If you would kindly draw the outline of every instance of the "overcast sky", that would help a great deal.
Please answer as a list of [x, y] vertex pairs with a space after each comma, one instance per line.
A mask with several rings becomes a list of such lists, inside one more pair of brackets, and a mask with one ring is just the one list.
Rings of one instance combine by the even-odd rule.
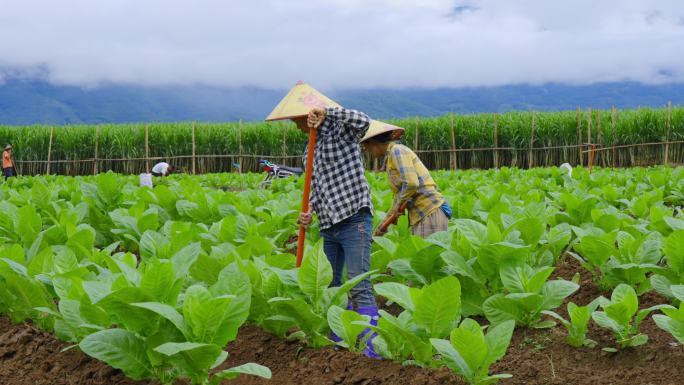
[[299, 79], [323, 88], [426, 87], [451, 87], [556, 82], [579, 84], [628, 80], [650, 83], [684, 82], [684, 1], [680, 0], [496, 0], [451, 1], [441, 0], [129, 0], [0, 0], [0, 74], [47, 77], [52, 83], [91, 86], [107, 82], [157, 85], [198, 83], [221, 86], [249, 85], [285, 89]]

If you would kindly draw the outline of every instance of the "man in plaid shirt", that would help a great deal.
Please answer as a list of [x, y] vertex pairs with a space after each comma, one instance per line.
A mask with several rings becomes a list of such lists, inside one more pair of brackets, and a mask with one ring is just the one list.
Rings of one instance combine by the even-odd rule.
[[[324, 108], [313, 108], [308, 116], [292, 119], [302, 131], [309, 132], [309, 127], [318, 127], [314, 154], [310, 204], [313, 212], [318, 216], [320, 232], [324, 239], [324, 251], [332, 266], [333, 272], [332, 286], [342, 285], [342, 274], [346, 263], [348, 273], [346, 277], [351, 278], [370, 270], [370, 253], [372, 237], [373, 211], [369, 186], [364, 174], [364, 170], [359, 142], [364, 136], [370, 124], [370, 117], [360, 112], [339, 107]], [[370, 280], [367, 278], [351, 290], [351, 301], [347, 308], [354, 307], [359, 314], [371, 316], [371, 324], [377, 324], [378, 312]], [[312, 211], [300, 215], [299, 221], [301, 225], [308, 226], [312, 220]], [[372, 338], [370, 338], [364, 354], [373, 357], [377, 357], [372, 347]]]

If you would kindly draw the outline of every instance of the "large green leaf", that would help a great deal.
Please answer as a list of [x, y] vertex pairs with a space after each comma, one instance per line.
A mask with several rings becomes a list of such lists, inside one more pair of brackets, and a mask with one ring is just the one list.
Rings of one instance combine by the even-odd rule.
[[78, 344], [83, 352], [95, 358], [104, 362], [113, 367], [121, 370], [128, 376], [134, 379], [142, 379], [149, 378], [152, 373], [152, 368], [146, 353], [146, 345], [144, 340], [129, 331], [121, 329], [110, 329], [97, 332], [87, 336]]
[[445, 363], [450, 369], [466, 378], [472, 378], [474, 374], [474, 371], [456, 349], [452, 345], [448, 340], [440, 339], [433, 339], [429, 339], [432, 345], [442, 357]]
[[252, 288], [249, 277], [243, 272], [239, 268], [237, 264], [233, 263], [222, 270], [219, 275], [218, 281], [210, 288], [210, 292], [215, 296], [230, 295], [234, 296], [228, 308], [222, 324], [220, 327], [222, 336], [220, 340], [232, 341], [237, 337], [238, 330], [247, 319], [250, 311]]
[[230, 304], [236, 296], [226, 295], [215, 297], [205, 288], [199, 285], [194, 285], [186, 290], [185, 297], [182, 310], [184, 318], [192, 330], [197, 341], [216, 345], [223, 346], [228, 342], [229, 336], [234, 332], [231, 330], [227, 330], [223, 328], [226, 318], [230, 316]]
[[174, 308], [166, 304], [155, 302], [144, 302], [142, 303], [132, 303], [131, 305], [149, 310], [163, 317], [168, 320], [188, 339], [192, 339], [192, 332], [181, 314]]
[[222, 363], [227, 358], [228, 354], [222, 350], [220, 346], [213, 344], [209, 344], [190, 342], [184, 342], [180, 343], [170, 342], [158, 346], [153, 350], [169, 357], [169, 359], [174, 366], [181, 369], [182, 373], [190, 377], [193, 383], [205, 383], [208, 379], [208, 373], [209, 369]]
[[554, 309], [560, 306], [563, 302], [563, 300], [579, 289], [579, 285], [571, 281], [559, 280], [554, 280], [545, 283], [542, 289], [542, 295], [544, 299], [542, 306], [544, 310]]
[[664, 315], [657, 314], [652, 317], [658, 327], [670, 333], [679, 343], [684, 345], [684, 321], [676, 320]]
[[173, 294], [173, 287], [176, 280], [173, 265], [170, 261], [162, 260], [153, 260], [145, 266], [145, 270], [140, 281], [140, 289], [151, 297], [156, 299], [160, 302], [166, 302], [170, 300], [172, 305], [176, 302], [176, 298], [169, 298], [169, 294]]
[[329, 286], [332, 281], [332, 268], [326, 256], [322, 251], [322, 245], [314, 248], [315, 251], [310, 255], [305, 257], [297, 274], [299, 286], [302, 291], [309, 299], [313, 304], [317, 304], [323, 297], [325, 289]]
[[616, 233], [608, 233], [602, 236], [598, 236], [588, 235], [582, 238], [579, 243], [573, 247], [587, 260], [594, 266], [601, 266], [605, 264], [610, 257], [618, 254], [615, 244]]
[[271, 379], [272, 374], [269, 368], [255, 363], [248, 363], [239, 366], [224, 370], [215, 374], [211, 380], [211, 385], [219, 385], [222, 380], [229, 380], [234, 379], [243, 374], [256, 376], [261, 377], [267, 379]]
[[519, 221], [512, 227], [520, 231], [521, 237], [525, 243], [525, 244], [535, 246], [538, 244], [544, 233], [546, 229], [546, 224], [538, 218], [531, 218], [525, 218]]
[[148, 302], [152, 301], [151, 297], [138, 288], [132, 287], [127, 287], [115, 291], [103, 298], [98, 304], [102, 309], [108, 313], [114, 322], [123, 326], [127, 329], [145, 335], [153, 333], [156, 329], [158, 325], [158, 318], [149, 319], [149, 311], [132, 305], [133, 303]]
[[368, 322], [370, 317], [365, 317], [351, 310], [345, 310], [338, 306], [331, 306], [328, 310], [327, 316], [328, 324], [333, 332], [344, 341], [345, 348], [346, 347], [354, 349], [358, 336], [367, 328], [354, 322], [364, 321]]
[[374, 289], [377, 294], [395, 302], [407, 310], [412, 312], [415, 311], [415, 306], [410, 292], [410, 288], [402, 284], [393, 282], [387, 282], [374, 285]]
[[451, 222], [459, 233], [463, 234], [463, 235], [474, 247], [478, 247], [486, 243], [488, 238], [487, 229], [485, 225], [479, 222], [469, 219], [457, 219]]
[[450, 276], [441, 279], [422, 289], [422, 293], [413, 313], [414, 320], [417, 326], [422, 328], [427, 331], [431, 338], [439, 338], [447, 336], [460, 314], [461, 306], [461, 289], [459, 281], [456, 277]]
[[463, 320], [460, 326], [452, 331], [450, 337], [451, 344], [464, 360], [472, 371], [477, 371], [485, 362], [488, 356], [488, 347], [483, 333], [478, 323], [471, 319], [467, 318]]
[[628, 317], [632, 317], [637, 312], [638, 308], [638, 298], [635, 291], [631, 286], [624, 284], [619, 284], [613, 291], [611, 297], [611, 302], [616, 303], [624, 303], [626, 312]]
[[510, 320], [513, 320], [519, 322], [523, 320], [523, 313], [521, 308], [517, 306], [516, 301], [506, 298], [505, 294], [496, 294], [486, 299], [483, 305], [483, 309], [486, 316], [489, 321], [495, 324]]
[[684, 275], [684, 230], [677, 230], [670, 234], [664, 241], [663, 250], [666, 256], [668, 264], [674, 272], [681, 276]]
[[510, 343], [515, 326], [515, 321], [509, 320], [490, 327], [485, 336], [485, 340], [487, 347], [487, 352], [486, 363], [489, 364], [496, 362], [504, 356]]
[[614, 320], [609, 317], [606, 312], [596, 311], [592, 314], [592, 318], [600, 327], [609, 329], [614, 332], [619, 333], [623, 331], [623, 327]]

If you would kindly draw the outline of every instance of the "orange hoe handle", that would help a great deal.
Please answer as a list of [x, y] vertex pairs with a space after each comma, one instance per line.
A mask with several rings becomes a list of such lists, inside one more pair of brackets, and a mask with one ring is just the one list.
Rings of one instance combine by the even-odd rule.
[[[309, 203], [310, 189], [313, 166], [314, 149], [316, 140], [316, 128], [310, 126], [310, 132], [309, 136], [307, 158], [305, 172], [304, 190], [302, 200], [302, 213], [305, 213], [309, 211]], [[306, 233], [306, 226], [300, 224], [296, 261], [296, 267], [300, 267], [302, 262], [304, 249], [304, 244]]]
[[386, 232], [390, 225], [395, 223], [399, 217], [403, 214], [407, 206], [408, 202], [403, 202], [399, 207], [398, 212], [394, 213], [393, 213], [386, 218], [378, 227], [377, 232], [384, 233]]

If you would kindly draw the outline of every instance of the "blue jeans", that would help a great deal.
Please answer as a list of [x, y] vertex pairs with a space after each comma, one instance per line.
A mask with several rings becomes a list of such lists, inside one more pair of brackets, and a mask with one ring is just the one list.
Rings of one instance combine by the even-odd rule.
[[[333, 268], [333, 280], [330, 287], [341, 286], [345, 262], [347, 267], [347, 278], [351, 279], [370, 270], [370, 255], [372, 236], [373, 216], [367, 208], [362, 208], [359, 212], [329, 228], [320, 231], [324, 241], [324, 251]], [[356, 307], [377, 306], [369, 277], [350, 290], [352, 301]]]

